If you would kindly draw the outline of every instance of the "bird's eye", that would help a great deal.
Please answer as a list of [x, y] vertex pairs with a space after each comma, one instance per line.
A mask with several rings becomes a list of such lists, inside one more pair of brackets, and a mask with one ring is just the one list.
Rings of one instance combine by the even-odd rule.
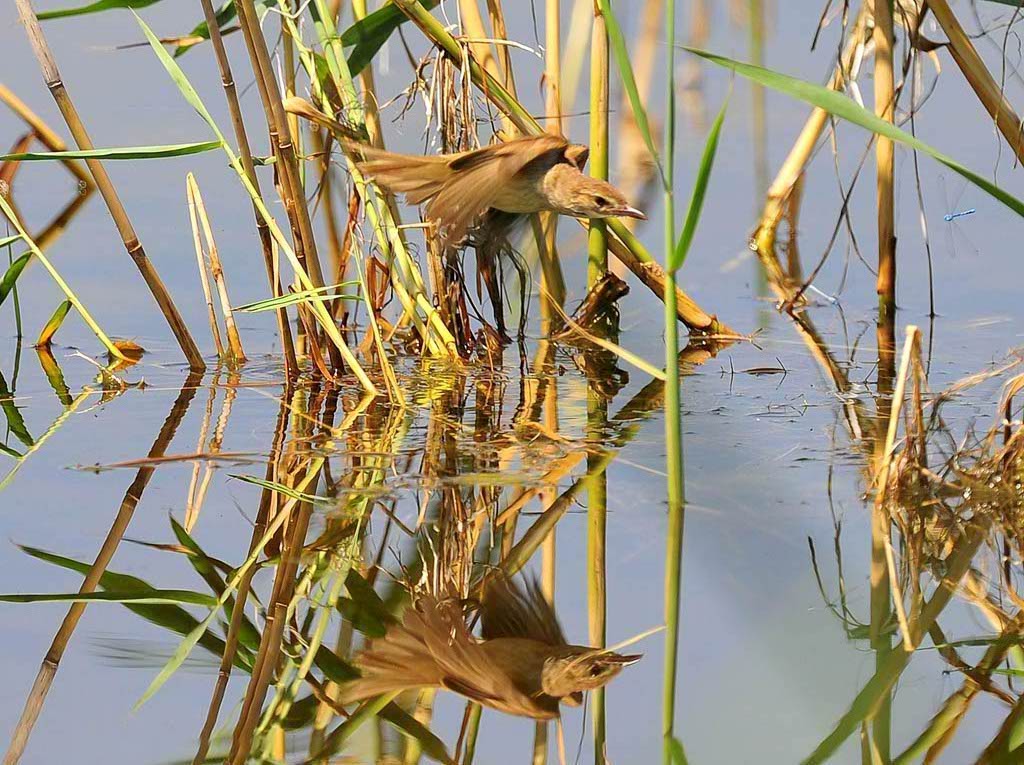
[[600, 666], [594, 666], [590, 668], [590, 674], [592, 677], [596, 677], [602, 674], [602, 670]]
[[594, 200], [595, 204], [599, 207], [605, 207], [609, 205], [609, 201], [602, 196], [596, 196]]

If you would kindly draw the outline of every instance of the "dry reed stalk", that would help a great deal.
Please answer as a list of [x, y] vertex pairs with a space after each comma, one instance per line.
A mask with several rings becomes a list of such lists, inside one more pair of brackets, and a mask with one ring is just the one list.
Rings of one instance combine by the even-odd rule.
[[[310, 518], [313, 508], [311, 502], [291, 499], [284, 508], [297, 508], [289, 520], [281, 550], [281, 558], [277, 571], [257, 654], [232, 741], [230, 753], [225, 765], [240, 765], [248, 759], [252, 740], [274, 672], [278, 664], [286, 622], [286, 615], [296, 587], [298, 569]], [[295, 418], [292, 442], [293, 453], [285, 456], [295, 466], [287, 471], [301, 493], [315, 493], [326, 460], [322, 456], [312, 459], [297, 453], [313, 434], [312, 422], [306, 418]], [[309, 406], [306, 391], [296, 390], [294, 406], [302, 413], [316, 412], [317, 408]], [[275, 518], [274, 523], [280, 523], [280, 518]]]
[[[618, 219], [608, 219], [607, 226], [616, 236], [609, 238], [609, 248], [642, 282], [661, 298], [665, 289], [665, 273], [646, 249]], [[537, 121], [508, 92], [502, 85], [485, 71], [470, 56], [469, 68], [472, 79], [495, 105], [512, 119], [520, 131], [527, 135], [536, 135], [543, 131]], [[463, 50], [447, 30], [424, 8], [411, 0], [394, 0], [394, 4], [421, 29], [425, 35], [458, 64], [463, 61]], [[679, 319], [692, 330], [726, 339], [734, 339], [738, 336], [732, 329], [712, 315], [705, 312], [682, 290], [677, 288], [677, 303]], [[580, 221], [581, 225], [587, 226], [586, 221]]]
[[[218, 675], [204, 725], [199, 737], [199, 744], [193, 765], [204, 763], [233, 666], [246, 603], [256, 571], [256, 567], [250, 567], [239, 583]], [[287, 404], [290, 393], [290, 381], [282, 397], [264, 478], [268, 482], [277, 480], [280, 455], [288, 424], [290, 408]], [[259, 506], [248, 550], [250, 556], [261, 538], [265, 536], [270, 519], [277, 516], [280, 495], [269, 488], [264, 488], [261, 493]]]
[[[259, 196], [261, 193], [233, 76], [211, 0], [201, 0], [205, 19], [210, 30], [210, 38], [218, 65], [244, 172]], [[272, 296], [279, 297], [283, 295], [275, 264], [273, 241], [268, 226], [255, 206], [253, 210], [262, 251], [265, 268]], [[298, 374], [298, 365], [286, 309], [282, 307], [275, 311], [287, 375], [292, 378]]]
[[883, 450], [881, 456], [881, 463], [876, 472], [877, 487], [875, 501], [875, 511], [878, 516], [884, 518], [885, 530], [882, 536], [889, 583], [905, 650], [910, 651], [914, 650], [903, 602], [898, 583], [897, 572], [892, 545], [890, 517], [885, 506], [886, 497], [900, 415], [906, 391], [908, 373], [911, 367], [914, 356], [919, 355], [920, 330], [911, 324], [906, 331], [906, 339], [896, 383], [892, 398], [892, 406], [889, 416]]
[[[111, 181], [102, 163], [95, 159], [88, 159], [86, 163], [107, 206], [129, 255], [141, 273], [185, 356], [192, 371], [199, 372], [205, 370], [205, 363], [199, 350], [156, 270], [148, 258]], [[54, 58], [29, 0], [16, 0], [20, 18], [24, 25], [45, 81], [79, 149], [88, 150], [95, 148], [63, 83]]]
[[[538, 244], [541, 267], [541, 284], [543, 297], [541, 302], [542, 322], [542, 334], [547, 335], [554, 330], [558, 320], [549, 301], [554, 301], [559, 307], [564, 305], [566, 290], [556, 245], [558, 216], [552, 213], [544, 213], [537, 216], [536, 223], [540, 235], [535, 235]], [[564, 135], [562, 110], [561, 77], [560, 0], [547, 0], [545, 8], [545, 66], [544, 77], [546, 110], [548, 119], [547, 131], [555, 135]]]
[[[765, 203], [754, 239], [759, 251], [774, 250], [775, 233], [785, 211], [787, 201], [795, 185], [800, 178], [829, 119], [829, 115], [825, 110], [816, 108], [812, 112], [767, 192]], [[868, 16], [866, 7], [862, 5], [834, 72], [828, 83], [829, 88], [840, 91], [868, 39]]]
[[[501, 0], [487, 0], [489, 15], [494, 36], [498, 40], [508, 40], [507, 27], [502, 7]], [[510, 49], [509, 45], [496, 45], [503, 83], [510, 92], [515, 94], [516, 90], [513, 67], [511, 62]]]
[[208, 319], [218, 356], [221, 360], [225, 357], [225, 353], [218, 322], [216, 316], [203, 249], [199, 224], [197, 218], [197, 209], [194, 186], [191, 172], [187, 177], [186, 189], [188, 209], [193, 236], [193, 241], [201, 284], [207, 309]]
[[950, 41], [946, 46], [966, 79], [1004, 137], [1019, 162], [1024, 161], [1024, 135], [1021, 119], [1005, 97], [1002, 86], [995, 80], [987, 69], [970, 39], [961, 26], [946, 0], [928, 0], [928, 7]]
[[[195, 461], [187, 492], [183, 526], [190, 535], [198, 516], [200, 503], [198, 499], [199, 477], [202, 466], [200, 462]], [[195, 450], [197, 454], [203, 453], [212, 417], [219, 380], [219, 369], [218, 369], [209, 388], [209, 393], [200, 426]]]
[[[628, 199], [639, 199], [657, 172], [656, 166], [637, 125], [628, 98], [624, 93], [621, 98], [619, 129], [617, 136], [618, 154], [617, 184]], [[662, 0], [646, 0], [643, 7], [639, 30], [632, 46], [631, 60], [638, 94], [646, 110], [648, 105], [655, 58], [660, 44]], [[628, 219], [623, 222], [630, 230], [634, 230], [639, 222], [635, 219]], [[622, 267], [615, 269], [618, 276], [623, 277]], [[657, 131], [652, 124], [652, 133]], [[617, 261], [613, 266], [622, 264]]]
[[[546, 601], [554, 608], [555, 598], [556, 547], [556, 528], [552, 530], [542, 545], [541, 580], [541, 590]], [[549, 727], [547, 722], [537, 721], [535, 725], [535, 735], [532, 765], [546, 765], [547, 757]], [[547, 510], [554, 498], [554, 486], [545, 489], [541, 499], [543, 509]]]
[[491, 45], [487, 41], [490, 36], [486, 30], [477, 0], [459, 0], [458, 7], [464, 33], [471, 41], [467, 43], [474, 59], [481, 64], [488, 73], [498, 81], [501, 76], [497, 61], [492, 51]]
[[[295, 147], [291, 139], [286, 115], [268, 51], [252, 0], [238, 0], [236, 5], [239, 20], [264, 108], [268, 128], [278, 161], [277, 168], [282, 200], [293, 231], [293, 250], [314, 288], [324, 287], [324, 282], [303, 188], [300, 179]], [[342, 364], [342, 353], [332, 342], [328, 347], [334, 367], [339, 369]]]
[[[594, 17], [591, 32], [590, 71], [590, 154], [589, 167], [591, 177], [607, 180], [609, 168], [609, 44], [606, 23], [597, 0], [595, 0], [593, 8]], [[591, 220], [588, 234], [588, 263], [587, 276], [588, 288], [592, 288], [600, 282], [608, 271], [608, 240], [606, 223], [602, 220]]]
[[214, 458], [204, 460], [203, 475], [189, 505], [186, 509], [185, 530], [190, 532], [196, 521], [203, 506], [215, 468], [213, 461], [221, 452], [225, 431], [232, 412], [234, 402], [237, 397], [237, 385], [240, 380], [237, 371], [231, 371], [227, 380], [225, 398], [215, 424], [214, 431], [205, 453], [207, 457]]
[[228, 296], [224, 273], [210, 223], [198, 185], [193, 175], [189, 172], [187, 179], [190, 197], [194, 205], [204, 235], [209, 263], [210, 272], [216, 286], [223, 316], [229, 348], [233, 362], [244, 363], [246, 360]]
[[562, 78], [562, 95], [563, 103], [571, 105], [575, 102], [583, 69], [583, 64], [588, 60], [587, 51], [590, 40], [590, 28], [593, 18], [592, 5], [594, 0], [574, 0], [568, 32], [566, 36], [566, 48], [561, 60]]
[[[0, 100], [4, 103], [31, 128], [36, 138], [52, 152], [62, 152], [67, 150], [67, 145], [44, 121], [7, 87], [0, 83]], [[93, 181], [84, 165], [79, 160], [60, 160], [63, 165], [90, 191], [94, 187]]]
[[[371, 145], [384, 149], [383, 133], [380, 121], [372, 60], [362, 70], [359, 75], [366, 97], [362, 100], [363, 110], [363, 115]], [[368, 12], [366, 0], [352, 0], [353, 15], [356, 20], [361, 20], [367, 16]], [[397, 219], [397, 204], [393, 213]], [[394, 195], [388, 195], [393, 200]]]
[[[887, 312], [895, 311], [896, 267], [895, 206], [894, 189], [894, 142], [890, 139], [875, 135], [877, 178], [878, 256], [878, 272], [876, 289], [882, 309]], [[894, 120], [896, 100], [893, 61], [894, 33], [893, 0], [873, 0], [874, 23], [873, 38], [875, 48], [874, 67], [874, 94], [876, 115], [891, 125]]]
[[[68, 645], [87, 606], [86, 602], [76, 602], [70, 606], [45, 656], [3, 759], [3, 765], [15, 765], [20, 761]], [[155, 471], [155, 466], [148, 465], [140, 468], [123, 496], [118, 511], [97, 555], [78, 590], [82, 594], [94, 592], [120, 543]], [[158, 458], [166, 452], [196, 393], [200, 376], [193, 373], [188, 376], [178, 394], [148, 453], [148, 458]]]

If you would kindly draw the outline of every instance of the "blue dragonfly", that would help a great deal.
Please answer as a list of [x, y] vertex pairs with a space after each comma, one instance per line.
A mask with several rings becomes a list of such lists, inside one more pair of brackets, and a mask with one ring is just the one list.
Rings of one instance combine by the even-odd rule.
[[960, 206], [960, 201], [967, 187], [967, 180], [963, 179], [954, 198], [950, 200], [944, 176], [940, 176], [939, 180], [945, 202], [946, 213], [942, 216], [945, 223], [945, 237], [948, 250], [955, 256], [958, 249], [966, 249], [976, 255], [978, 254], [978, 249], [966, 234], [963, 227], [959, 225], [962, 220], [977, 213], [977, 209], [973, 207], [965, 208]]

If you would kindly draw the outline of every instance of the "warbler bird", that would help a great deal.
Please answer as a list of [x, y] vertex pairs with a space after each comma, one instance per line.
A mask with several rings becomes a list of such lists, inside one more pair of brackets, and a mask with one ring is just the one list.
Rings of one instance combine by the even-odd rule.
[[351, 130], [314, 107], [304, 99], [291, 96], [284, 101], [285, 110], [329, 128], [348, 152], [356, 156], [358, 170], [385, 189], [404, 194], [409, 204], [426, 204], [424, 217], [436, 223], [445, 242], [457, 243], [491, 211], [519, 216], [545, 211], [581, 218], [625, 217], [646, 219], [644, 213], [629, 204], [622, 192], [606, 181], [590, 177], [582, 172], [589, 155], [589, 148], [550, 134], [528, 136], [457, 154], [422, 156], [398, 154], [369, 146], [359, 141]]
[[559, 703], [580, 706], [583, 692], [604, 686], [626, 666], [638, 661], [641, 655], [622, 655], [606, 650], [574, 645], [567, 642], [553, 610], [534, 581], [523, 590], [504, 577], [495, 577], [487, 586], [481, 606], [481, 638], [473, 636], [467, 624], [463, 606], [457, 599], [423, 595], [405, 613], [401, 622], [391, 625], [384, 636], [356, 657], [355, 664], [363, 676], [341, 687], [341, 702], [350, 703], [386, 693], [429, 687], [449, 689], [481, 704], [507, 713], [538, 719], [552, 719], [559, 716]]

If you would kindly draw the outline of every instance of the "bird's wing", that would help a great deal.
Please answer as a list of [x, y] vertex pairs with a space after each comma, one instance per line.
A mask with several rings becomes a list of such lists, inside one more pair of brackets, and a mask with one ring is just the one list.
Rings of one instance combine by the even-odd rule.
[[417, 606], [414, 618], [418, 623], [428, 649], [432, 655], [442, 678], [440, 684], [444, 687], [486, 705], [514, 714], [536, 718], [552, 716], [550, 711], [519, 689], [513, 680], [488, 654], [485, 645], [477, 642], [469, 631], [462, 608], [430, 598], [423, 598]]
[[525, 589], [521, 588], [506, 575], [498, 573], [489, 580], [485, 588], [481, 606], [481, 633], [484, 639], [506, 637], [531, 639], [553, 646], [568, 645], [554, 610], [543, 594], [536, 578], [526, 578]]
[[565, 161], [566, 138], [546, 134], [522, 138], [459, 155], [447, 164], [453, 173], [430, 203], [426, 210], [427, 217], [438, 222], [446, 241], [459, 241], [480, 215], [492, 206], [499, 193], [507, 183], [530, 163], [550, 154], [554, 154], [553, 162]]
[[357, 163], [360, 172], [383, 188], [396, 193], [404, 193], [409, 204], [420, 204], [436, 195], [452, 177], [448, 156], [417, 156], [398, 154], [353, 142], [346, 142], [345, 147], [361, 158]]

